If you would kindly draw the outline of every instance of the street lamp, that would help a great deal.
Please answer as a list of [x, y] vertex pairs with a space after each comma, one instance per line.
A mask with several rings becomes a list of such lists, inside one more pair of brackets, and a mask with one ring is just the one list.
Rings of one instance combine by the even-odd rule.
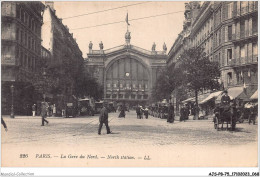
[[45, 96], [46, 98], [45, 91], [45, 86], [46, 82], [45, 84], [46, 80], [46, 77], [47, 73], [46, 72], [46, 68], [43, 68], [43, 75], [42, 73], [44, 80], [43, 88], [44, 87], [43, 93], [44, 91], [43, 95], [44, 101], [45, 103]]
[[14, 85], [12, 84], [10, 88], [11, 88], [11, 92], [12, 96], [11, 101], [11, 112], [10, 116], [11, 118], [15, 118], [14, 113], [14, 104], [13, 106], [14, 102]]

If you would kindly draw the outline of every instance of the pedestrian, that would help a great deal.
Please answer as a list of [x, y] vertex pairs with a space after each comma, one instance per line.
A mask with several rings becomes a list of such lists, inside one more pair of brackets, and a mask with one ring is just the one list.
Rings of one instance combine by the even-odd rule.
[[66, 111], [63, 107], [62, 112], [62, 117], [63, 117], [67, 116], [65, 115]]
[[168, 115], [167, 122], [172, 123], [174, 122], [174, 107], [171, 102], [168, 108]]
[[55, 118], [56, 114], [56, 107], [54, 103], [53, 108], [53, 115]]
[[1, 123], [5, 129], [6, 133], [8, 131], [7, 126], [4, 120], [3, 119], [2, 115], [1, 118]]
[[140, 117], [140, 108], [139, 104], [136, 108], [137, 119], [141, 118]]
[[148, 119], [148, 110], [147, 106], [144, 110], [144, 114], [146, 119]]
[[48, 117], [50, 117], [52, 116], [52, 105], [48, 105], [48, 115], [47, 113]]
[[118, 117], [120, 118], [123, 117], [125, 118], [125, 107], [126, 106], [122, 105], [120, 107], [120, 113]]
[[35, 117], [36, 109], [36, 104], [33, 104], [32, 109], [32, 116]]
[[183, 105], [181, 105], [180, 114], [180, 121], [183, 121], [185, 116], [185, 109]]
[[189, 116], [189, 108], [187, 104], [186, 104], [184, 108], [184, 120], [183, 118], [184, 122], [186, 120], [188, 120]]
[[46, 102], [42, 102], [41, 109], [42, 124], [41, 126], [44, 126], [44, 122], [46, 122], [48, 124], [50, 123], [44, 118], [47, 118], [48, 108], [48, 104]]
[[100, 122], [98, 131], [98, 135], [101, 135], [101, 131], [103, 124], [105, 124], [107, 132], [107, 134], [110, 134], [111, 133], [110, 129], [108, 125], [108, 116], [107, 103], [104, 102], [103, 104], [103, 108], [101, 110], [99, 118], [99, 122]]
[[143, 110], [142, 106], [140, 106], [140, 113], [139, 117], [140, 115], [140, 119], [143, 119], [143, 115], [144, 109]]

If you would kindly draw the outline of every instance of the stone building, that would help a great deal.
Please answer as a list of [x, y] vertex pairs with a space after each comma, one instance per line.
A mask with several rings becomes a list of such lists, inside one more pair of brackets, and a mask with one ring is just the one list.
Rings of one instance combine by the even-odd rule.
[[80, 65], [82, 65], [83, 61], [82, 53], [77, 43], [75, 38], [73, 38], [73, 33], [70, 33], [68, 27], [62, 23], [62, 19], [58, 18], [56, 14], [56, 10], [54, 8], [54, 3], [51, 1], [46, 1], [45, 4], [46, 5], [43, 17], [42, 36], [42, 46], [50, 52], [50, 59], [47, 64], [48, 70], [47, 76], [53, 74], [57, 77], [54, 78], [59, 88], [52, 90], [52, 98], [51, 102], [55, 103], [57, 107], [57, 114], [61, 113], [61, 109], [64, 109], [67, 103], [75, 101], [73, 95], [75, 88], [75, 79], [79, 69]]
[[92, 73], [94, 77], [98, 79], [100, 84], [104, 85], [104, 99], [109, 101], [120, 102], [124, 102], [130, 105], [136, 105], [139, 103], [146, 104], [151, 94], [151, 91], [154, 84], [161, 68], [166, 66], [166, 62], [167, 58], [166, 52], [167, 48], [165, 44], [163, 47], [163, 51], [156, 51], [156, 44], [154, 43], [151, 51], [146, 50], [131, 44], [130, 43], [131, 36], [128, 30], [125, 35], [125, 39], [126, 43], [122, 45], [109, 49], [105, 50], [102, 41], [99, 45], [101, 50], [93, 50], [92, 48], [93, 44], [90, 41], [88, 56], [85, 60], [85, 68]]
[[33, 2], [3, 1], [1, 8], [2, 21], [1, 24], [2, 31], [1, 40], [2, 44], [1, 51], [1, 64], [2, 70], [1, 74], [2, 88], [2, 114], [10, 114], [10, 105], [11, 95], [10, 86], [14, 85], [14, 104], [15, 112], [19, 114], [24, 114], [28, 111], [26, 108], [27, 104], [31, 104], [35, 96], [33, 87], [31, 86], [32, 76], [38, 68], [37, 67], [38, 60], [41, 60], [41, 37], [42, 15], [45, 6], [40, 2]]
[[204, 51], [211, 61], [215, 61], [219, 63], [221, 72], [220, 82], [223, 86], [224, 89], [234, 90], [234, 92], [241, 92], [246, 91], [247, 98], [257, 90], [257, 78], [258, 70], [257, 66], [258, 60], [258, 1], [220, 2], [205, 2], [201, 4], [200, 2], [193, 2], [185, 3], [185, 19], [182, 32], [181, 32], [171, 48], [169, 52], [169, 57], [167, 63], [169, 65], [178, 62], [178, 59], [184, 50], [193, 47], [200, 47], [204, 48]]

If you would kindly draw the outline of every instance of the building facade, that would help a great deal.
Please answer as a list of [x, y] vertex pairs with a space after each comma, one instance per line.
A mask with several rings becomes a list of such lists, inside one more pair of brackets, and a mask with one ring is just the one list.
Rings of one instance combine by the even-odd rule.
[[89, 46], [88, 58], [85, 59], [85, 66], [86, 70], [91, 71], [88, 73], [93, 73], [93, 76], [97, 78], [100, 84], [104, 85], [104, 99], [109, 101], [120, 102], [125, 102], [131, 105], [135, 105], [139, 103], [144, 104], [149, 100], [151, 93], [152, 88], [155, 83], [157, 77], [161, 68], [165, 67], [167, 58], [166, 51], [167, 49], [165, 45], [163, 47], [163, 51], [156, 51], [156, 46], [154, 43], [151, 51], [146, 50], [130, 44], [130, 38], [131, 40], [130, 32], [127, 31], [125, 35], [126, 44], [109, 49], [104, 50], [102, 41], [99, 45], [101, 50], [92, 50], [92, 42]]
[[[185, 20], [183, 25], [183, 29], [174, 43], [169, 52], [169, 57], [167, 63], [169, 65], [177, 62], [184, 50], [193, 47], [200, 47], [204, 48], [204, 51], [211, 61], [215, 61], [219, 63], [221, 73], [220, 82], [225, 90], [236, 87], [243, 87], [248, 97], [256, 91], [258, 83], [257, 84], [258, 64], [258, 1], [243, 1], [233, 2], [229, 1], [223, 2], [219, 1], [217, 2], [205, 2], [201, 4], [200, 2], [193, 2], [185, 3]], [[195, 96], [191, 94], [189, 97]], [[177, 94], [175, 93], [175, 99]]]
[[[70, 33], [68, 27], [62, 23], [62, 19], [58, 18], [56, 14], [56, 10], [54, 9], [54, 5], [52, 1], [46, 1], [45, 4], [46, 5], [43, 16], [42, 35], [42, 46], [50, 52], [50, 56], [47, 65], [48, 71], [46, 69], [47, 75], [54, 75], [54, 77], [48, 79], [54, 79], [58, 88], [53, 89], [48, 91], [53, 93], [48, 95], [52, 98], [51, 101], [56, 104], [58, 114], [62, 112], [60, 111], [65, 108], [67, 103], [75, 101], [75, 97], [73, 96], [76, 85], [76, 78], [80, 67], [83, 63], [83, 59], [81, 50], [80, 50], [75, 38], [73, 37], [73, 33]], [[45, 49], [43, 53], [47, 54]]]
[[1, 24], [2, 32], [1, 39], [2, 43], [1, 54], [1, 64], [2, 70], [1, 74], [2, 88], [2, 114], [10, 114], [10, 102], [11, 98], [10, 87], [12, 84], [14, 87], [14, 96], [16, 99], [14, 107], [18, 114], [23, 114], [27, 111], [24, 107], [28, 104], [33, 100], [35, 95], [31, 94], [34, 89], [29, 85], [32, 81], [32, 76], [38, 68], [37, 69], [37, 64], [40, 59], [41, 61], [41, 37], [42, 15], [44, 9], [44, 5], [40, 2], [16, 2], [6, 1], [2, 3], [1, 10], [2, 20]]

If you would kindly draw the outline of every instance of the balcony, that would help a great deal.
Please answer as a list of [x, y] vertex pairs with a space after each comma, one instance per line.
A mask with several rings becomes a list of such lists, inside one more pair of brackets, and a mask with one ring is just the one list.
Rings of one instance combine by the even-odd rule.
[[234, 59], [229, 59], [228, 64], [228, 66], [232, 66], [236, 65], [236, 60]]
[[242, 33], [238, 34], [234, 35], [233, 33], [232, 37], [232, 42], [237, 43], [241, 42], [245, 40], [253, 39], [257, 39], [258, 37], [258, 33], [256, 33], [251, 30], [252, 31], [245, 31], [247, 32], [240, 34]]
[[253, 63], [257, 63], [258, 61], [258, 55], [253, 55]]
[[257, 12], [258, 11], [258, 7], [257, 2], [254, 2], [254, 4], [250, 4], [249, 6], [243, 7], [240, 9], [240, 11], [236, 9], [237, 10], [233, 10], [233, 17], [234, 19], [238, 19], [243, 16], [247, 15], [251, 13]]

